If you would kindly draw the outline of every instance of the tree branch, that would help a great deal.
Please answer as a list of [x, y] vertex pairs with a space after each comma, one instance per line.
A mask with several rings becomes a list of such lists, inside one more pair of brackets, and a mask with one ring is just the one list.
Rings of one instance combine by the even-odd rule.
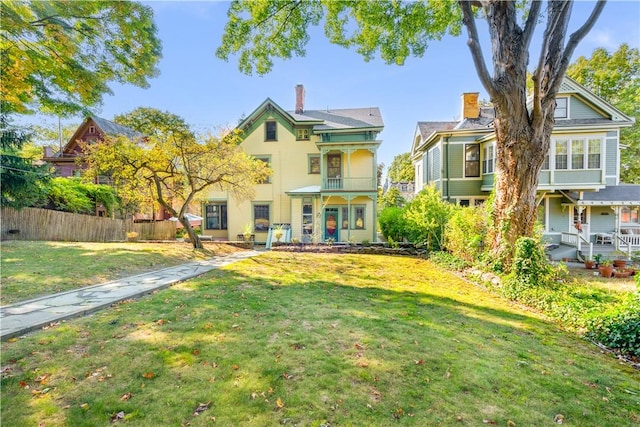
[[579, 43], [593, 27], [595, 24], [606, 4], [606, 0], [599, 0], [592, 11], [589, 17], [582, 26], [571, 35], [564, 51], [558, 72], [553, 78], [555, 80], [560, 76], [564, 77], [567, 68], [570, 60], [576, 48]]
[[523, 45], [526, 50], [530, 49], [529, 48], [530, 44], [537, 22], [542, 5], [542, 0], [533, 0], [527, 19], [523, 33]]
[[460, 0], [459, 3], [463, 13], [463, 23], [467, 29], [469, 37], [467, 44], [469, 47], [475, 67], [481, 82], [491, 97], [494, 97], [497, 91], [485, 63], [481, 47], [479, 41], [478, 33], [470, 1], [466, 0]]

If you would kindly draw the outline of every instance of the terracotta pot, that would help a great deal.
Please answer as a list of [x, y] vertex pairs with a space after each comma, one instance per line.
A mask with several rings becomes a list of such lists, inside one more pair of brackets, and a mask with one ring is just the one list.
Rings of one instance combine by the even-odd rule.
[[595, 266], [595, 261], [590, 260], [586, 260], [584, 264], [585, 264], [585, 269], [593, 269]]
[[624, 260], [614, 260], [613, 263], [614, 267], [617, 268], [624, 268], [626, 264], [626, 261]]
[[601, 266], [599, 267], [600, 275], [603, 277], [608, 277], [606, 278], [612, 277], [614, 268], [612, 267], [614, 266], [610, 265], [608, 266]]
[[625, 278], [630, 277], [632, 272], [628, 270], [623, 270], [621, 271], [615, 271], [614, 273], [614, 277], [619, 278]]

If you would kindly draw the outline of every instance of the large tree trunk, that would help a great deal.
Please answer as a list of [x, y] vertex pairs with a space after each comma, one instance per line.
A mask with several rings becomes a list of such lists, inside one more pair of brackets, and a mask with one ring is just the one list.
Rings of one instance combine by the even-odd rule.
[[[496, 260], [500, 260], [509, 269], [516, 241], [519, 237], [532, 235], [536, 217], [536, 196], [539, 173], [550, 144], [550, 137], [553, 127], [556, 96], [574, 50], [578, 43], [590, 30], [604, 7], [603, 1], [597, 3], [587, 21], [564, 44], [573, 1], [565, 0], [549, 1], [546, 13], [547, 24], [544, 33], [541, 50], [536, 69], [533, 74], [533, 89], [530, 103], [527, 102], [527, 67], [529, 63], [529, 48], [542, 6], [542, 1], [533, 1], [529, 8], [524, 27], [519, 26], [516, 2], [500, 0], [458, 0], [463, 13], [463, 21], [469, 36], [468, 43], [476, 70], [496, 109], [495, 129], [497, 142], [495, 186], [491, 248]], [[473, 6], [481, 6], [487, 21], [491, 40], [493, 75], [490, 74], [485, 62], [475, 21]]]

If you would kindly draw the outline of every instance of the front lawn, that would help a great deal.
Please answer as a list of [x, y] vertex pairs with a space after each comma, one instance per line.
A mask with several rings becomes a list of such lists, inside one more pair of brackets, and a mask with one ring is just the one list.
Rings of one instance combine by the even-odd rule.
[[238, 249], [227, 245], [206, 244], [205, 250], [196, 250], [188, 243], [123, 243], [55, 242], [4, 241], [1, 248], [0, 267], [1, 280], [0, 287], [0, 304], [4, 305], [40, 296], [64, 291], [117, 279], [127, 276], [198, 260], [207, 259], [215, 255], [222, 255]]
[[69, 321], [2, 346], [2, 426], [45, 425], [49, 426], [166, 425], [344, 426], [451, 425], [550, 426], [560, 422], [577, 426], [628, 426], [640, 423], [640, 372], [599, 351], [597, 347], [434, 266], [428, 261], [415, 258], [362, 255], [304, 254], [269, 252], [174, 286], [137, 301], [131, 301], [81, 319]]

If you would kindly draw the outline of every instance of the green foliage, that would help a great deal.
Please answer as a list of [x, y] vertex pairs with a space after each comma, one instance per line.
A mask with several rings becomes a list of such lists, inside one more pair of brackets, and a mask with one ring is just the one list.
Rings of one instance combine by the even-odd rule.
[[452, 270], [461, 271], [473, 265], [465, 259], [459, 257], [449, 252], [445, 251], [435, 251], [429, 253], [428, 258], [429, 260], [442, 267]]
[[378, 214], [378, 221], [380, 229], [384, 237], [388, 240], [393, 239], [391, 240], [400, 241], [404, 239], [404, 229], [403, 210], [398, 207], [386, 207]]
[[390, 207], [395, 207], [402, 208], [406, 204], [406, 200], [401, 194], [399, 189], [395, 187], [390, 187], [383, 195], [378, 198], [378, 208], [383, 209]]
[[46, 196], [45, 206], [51, 209], [68, 212], [95, 215], [96, 206], [102, 204], [107, 211], [107, 215], [111, 215], [118, 206], [118, 199], [114, 188], [110, 186], [82, 182], [80, 178], [65, 178], [60, 177], [52, 179], [44, 189]]
[[294, 56], [305, 56], [310, 28], [324, 22], [324, 32], [332, 43], [349, 48], [353, 47], [368, 61], [374, 58], [377, 52], [386, 63], [402, 65], [408, 56], [423, 56], [430, 40], [438, 40], [447, 34], [458, 35], [461, 28], [461, 12], [455, 0], [444, 0], [429, 2], [389, 2], [361, 0], [346, 2], [331, 1], [277, 2], [262, 2], [233, 0], [228, 11], [228, 18], [221, 44], [215, 53], [220, 59], [228, 60], [233, 55], [239, 55], [239, 69], [246, 74], [256, 72], [261, 75], [272, 71], [274, 58], [288, 59]]
[[12, 126], [7, 115], [1, 113], [0, 118], [0, 205], [4, 207], [10, 207], [18, 209], [36, 204], [42, 197], [41, 187], [50, 177], [47, 166], [37, 166], [33, 164], [32, 159], [25, 157], [22, 151], [31, 138], [30, 133]]
[[637, 107], [640, 102], [640, 51], [636, 48], [631, 48], [626, 44], [621, 44], [615, 52], [610, 53], [604, 48], [595, 49], [589, 59], [581, 55], [567, 70], [568, 75], [594, 92], [628, 115], [635, 118], [635, 124], [631, 127], [621, 129], [620, 142], [627, 147], [621, 150], [621, 180], [628, 183], [640, 183], [640, 112]]
[[614, 348], [624, 354], [629, 354], [636, 357], [640, 357], [640, 291], [632, 295], [623, 303], [612, 308], [602, 313], [597, 313], [594, 317], [589, 320], [587, 327], [588, 331], [587, 336], [592, 339], [601, 343], [610, 348]]
[[403, 153], [395, 156], [388, 170], [388, 178], [393, 182], [413, 182], [415, 177], [414, 167], [411, 161], [410, 153]]
[[543, 246], [539, 240], [528, 237], [523, 237], [517, 240], [514, 258], [510, 275], [506, 278], [505, 285], [505, 292], [507, 296], [514, 299], [518, 299], [519, 295], [525, 290], [546, 285], [548, 283], [550, 275], [553, 271], [545, 255]]
[[487, 214], [485, 205], [481, 206], [469, 207], [457, 207], [454, 209], [445, 231], [445, 246], [454, 256], [462, 259], [472, 264], [482, 260], [486, 246], [488, 226], [487, 221]]
[[425, 246], [430, 250], [439, 250], [443, 248], [444, 230], [454, 208], [451, 204], [442, 200], [440, 195], [434, 186], [428, 186], [423, 189], [413, 200], [406, 205], [403, 217], [405, 222], [404, 233], [408, 240], [416, 244]]
[[103, 94], [112, 92], [108, 85], [113, 82], [148, 87], [147, 78], [159, 75], [156, 65], [161, 56], [161, 45], [153, 19], [152, 9], [138, 2], [122, 1], [36, 1], [32, 2], [12, 1], [3, 1], [0, 5], [2, 36], [0, 43], [3, 58], [0, 65], [2, 78], [1, 97], [11, 112], [28, 113], [34, 107], [45, 113], [72, 114], [101, 103]]

